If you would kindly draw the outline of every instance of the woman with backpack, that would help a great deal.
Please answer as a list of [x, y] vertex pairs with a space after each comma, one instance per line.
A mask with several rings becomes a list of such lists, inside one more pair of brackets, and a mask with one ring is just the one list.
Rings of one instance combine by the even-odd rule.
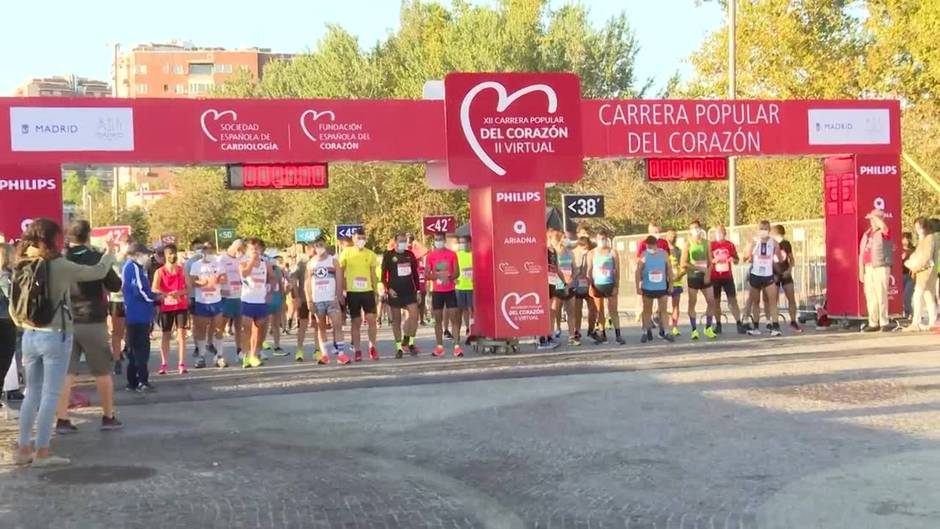
[[[61, 226], [49, 219], [37, 217], [25, 231], [17, 249], [12, 278], [10, 313], [14, 322], [24, 330], [22, 348], [27, 394], [21, 408], [18, 449], [15, 459], [15, 464], [39, 467], [70, 464], [69, 459], [50, 455], [50, 439], [57, 404], [69, 365], [72, 346], [72, 323], [69, 292], [76, 283], [100, 280], [108, 273], [114, 260], [114, 244], [109, 242], [108, 251], [96, 265], [86, 266], [69, 261], [61, 253], [59, 247], [62, 236]], [[34, 446], [29, 442], [35, 422], [36, 434]]]
[[17, 329], [10, 316], [9, 308], [12, 284], [13, 249], [12, 245], [0, 243], [0, 378], [4, 377], [12, 364], [16, 347]]

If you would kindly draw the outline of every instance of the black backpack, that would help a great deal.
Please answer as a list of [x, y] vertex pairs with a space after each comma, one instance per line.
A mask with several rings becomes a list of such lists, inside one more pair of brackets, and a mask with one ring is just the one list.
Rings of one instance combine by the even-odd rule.
[[63, 312], [62, 316], [64, 325], [66, 311], [62, 301], [57, 302], [51, 298], [50, 281], [50, 262], [45, 259], [38, 258], [23, 260], [15, 264], [12, 276], [11, 295], [9, 311], [12, 318], [19, 323], [25, 323], [38, 328], [50, 326], [57, 310], [61, 307]]

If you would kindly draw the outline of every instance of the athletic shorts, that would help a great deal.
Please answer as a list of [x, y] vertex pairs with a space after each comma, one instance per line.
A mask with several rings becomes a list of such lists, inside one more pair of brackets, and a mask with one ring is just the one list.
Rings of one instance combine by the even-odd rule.
[[241, 311], [242, 317], [255, 320], [259, 320], [269, 317], [268, 303], [255, 303], [241, 302]]
[[226, 319], [235, 319], [242, 316], [242, 301], [238, 298], [224, 298], [222, 302], [223, 304], [223, 314]]
[[705, 279], [704, 274], [698, 274], [694, 275], [687, 275], [687, 284], [688, 288], [701, 290], [706, 288]]
[[205, 304], [194, 301], [193, 312], [195, 316], [211, 318], [223, 314], [223, 301], [209, 304]]
[[69, 367], [69, 373], [75, 375], [79, 374], [80, 358], [83, 352], [91, 374], [96, 377], [110, 375], [113, 367], [113, 360], [111, 355], [110, 342], [106, 324], [102, 323], [74, 324], [71, 357]]
[[432, 310], [442, 310], [445, 308], [458, 308], [456, 291], [440, 292], [431, 292]]
[[403, 294], [399, 292], [397, 297], [388, 296], [387, 302], [390, 307], [403, 308], [418, 303], [417, 294], [416, 292], [407, 292]]
[[553, 293], [551, 293], [552, 297], [563, 300], [568, 300], [573, 298], [574, 296], [573, 290], [570, 288], [562, 288], [560, 289], [556, 287]]
[[712, 286], [715, 299], [720, 300], [722, 291], [723, 291], [728, 299], [734, 299], [736, 296], [736, 287], [733, 278], [727, 277], [729, 278], [714, 278], [712, 281]]
[[340, 308], [338, 303], [334, 300], [332, 301], [314, 302], [313, 307], [313, 311], [315, 315], [320, 316], [326, 316], [340, 313]]
[[782, 276], [777, 275], [779, 276], [775, 276], [774, 281], [777, 286], [783, 286], [791, 284], [794, 282], [792, 276], [788, 275]]
[[299, 306], [297, 313], [297, 318], [301, 320], [305, 320], [309, 319], [310, 313], [309, 306], [306, 301], [302, 301]]
[[191, 297], [189, 299], [188, 310], [191, 315], [195, 315], [195, 298]]
[[473, 290], [456, 290], [457, 304], [458, 309], [473, 309]]
[[607, 298], [612, 297], [613, 292], [614, 288], [614, 284], [603, 284], [599, 285], [595, 284], [592, 290], [592, 297], [599, 298]]
[[748, 282], [751, 288], [760, 290], [765, 288], [774, 284], [774, 280], [773, 276], [768, 276], [766, 277], [749, 274]]
[[372, 290], [368, 292], [348, 292], [346, 298], [346, 303], [349, 314], [353, 319], [361, 318], [362, 313], [369, 314], [376, 314], [377, 310], [377, 306], [375, 294]]
[[126, 310], [125, 306], [123, 302], [109, 302], [108, 307], [108, 314], [113, 318], [126, 318]]
[[273, 293], [271, 300], [268, 304], [268, 312], [271, 314], [282, 311], [284, 306], [284, 301], [283, 294], [279, 293]]
[[671, 297], [676, 297], [680, 296], [683, 292], [683, 287], [679, 286], [674, 286], [673, 285]]
[[174, 328], [181, 329], [187, 328], [189, 320], [189, 314], [188, 309], [178, 310], [159, 312], [159, 323], [160, 327], [163, 332], [171, 332]]
[[658, 299], [662, 297], [668, 296], [667, 290], [652, 290], [642, 289], [642, 295], [647, 298], [652, 300]]

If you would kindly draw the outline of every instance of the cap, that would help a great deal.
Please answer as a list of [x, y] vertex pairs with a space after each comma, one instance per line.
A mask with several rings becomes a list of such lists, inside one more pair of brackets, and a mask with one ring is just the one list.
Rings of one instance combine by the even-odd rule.
[[127, 254], [152, 254], [153, 252], [143, 244], [138, 242], [130, 243], [127, 250]]
[[880, 209], [876, 208], [864, 217], [867, 219], [877, 218], [882, 219], [884, 218], [884, 211]]

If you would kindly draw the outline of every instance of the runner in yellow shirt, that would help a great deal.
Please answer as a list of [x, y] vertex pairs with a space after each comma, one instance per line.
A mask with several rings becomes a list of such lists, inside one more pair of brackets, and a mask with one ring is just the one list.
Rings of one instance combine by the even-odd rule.
[[377, 348], [376, 293], [377, 283], [376, 268], [377, 256], [372, 250], [365, 248], [366, 242], [365, 231], [361, 228], [354, 233], [352, 247], [347, 248], [341, 253], [338, 262], [345, 279], [343, 298], [348, 309], [351, 320], [351, 342], [355, 351], [354, 358], [356, 362], [362, 361], [361, 340], [361, 332], [362, 314], [364, 313], [368, 327], [369, 355], [372, 360], [379, 360]]

